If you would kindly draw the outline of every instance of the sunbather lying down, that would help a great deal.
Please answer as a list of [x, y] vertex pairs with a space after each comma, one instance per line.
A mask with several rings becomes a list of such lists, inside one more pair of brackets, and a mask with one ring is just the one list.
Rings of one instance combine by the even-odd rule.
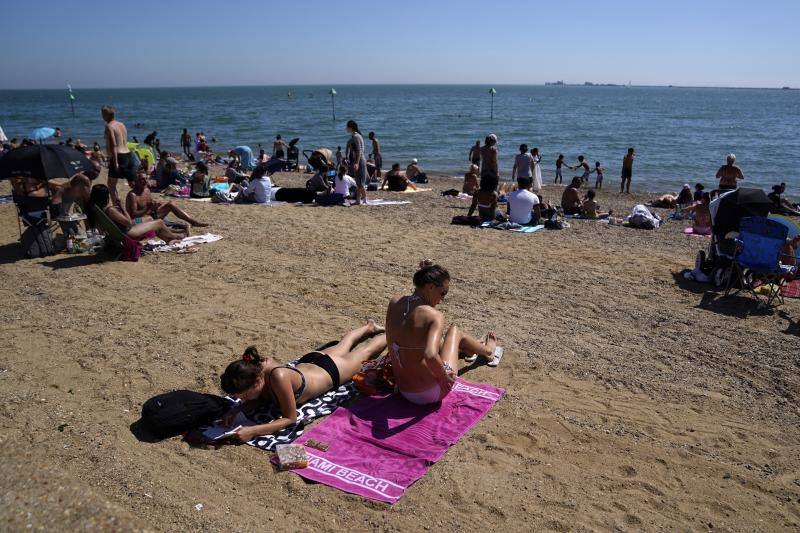
[[[269, 423], [241, 428], [235, 434], [239, 441], [246, 442], [258, 436], [271, 434], [297, 423], [296, 407], [307, 402], [349, 381], [361, 368], [363, 362], [379, 354], [387, 346], [383, 329], [370, 320], [363, 326], [347, 333], [335, 346], [306, 354], [295, 365], [278, 363], [271, 357], [261, 357], [255, 347], [248, 347], [241, 359], [230, 363], [221, 377], [221, 389], [235, 398], [245, 401], [229, 411], [222, 421], [230, 426], [237, 413], [263, 401], [278, 404], [283, 417]], [[353, 348], [357, 342], [365, 336], [373, 337]]]
[[482, 342], [464, 333], [453, 324], [444, 332], [444, 317], [435, 307], [442, 302], [449, 290], [450, 276], [446, 269], [429, 261], [423, 261], [414, 276], [415, 291], [411, 295], [394, 297], [388, 306], [386, 324], [386, 333], [393, 370], [399, 393], [408, 401], [420, 405], [425, 405], [439, 402], [450, 392], [457, 375], [459, 353], [465, 353], [467, 362], [474, 362], [479, 356], [485, 359], [490, 366], [497, 366], [502, 358], [502, 348], [498, 347], [494, 333], [488, 333]]

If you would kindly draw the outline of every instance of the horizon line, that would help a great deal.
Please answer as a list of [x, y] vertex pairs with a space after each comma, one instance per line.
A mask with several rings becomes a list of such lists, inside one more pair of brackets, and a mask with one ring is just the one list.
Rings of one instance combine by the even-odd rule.
[[[586, 81], [582, 83], [561, 83], [553, 82], [522, 84], [514, 83], [502, 83], [493, 85], [489, 83], [347, 83], [333, 85], [318, 83], [281, 84], [248, 84], [226, 85], [168, 85], [158, 86], [154, 85], [119, 87], [79, 87], [71, 86], [73, 90], [129, 90], [152, 89], [242, 88], [273, 87], [366, 87], [405, 86], [429, 86], [433, 87], [444, 86], [479, 87], [590, 87], [606, 88], [610, 87], [637, 88], [667, 88], [690, 89], [726, 89], [749, 90], [800, 90], [800, 88], [786, 85], [782, 86], [729, 86], [699, 85], [651, 84], [599, 83]], [[47, 87], [0, 88], [0, 91], [55, 91], [66, 90], [67, 82], [63, 88]]]

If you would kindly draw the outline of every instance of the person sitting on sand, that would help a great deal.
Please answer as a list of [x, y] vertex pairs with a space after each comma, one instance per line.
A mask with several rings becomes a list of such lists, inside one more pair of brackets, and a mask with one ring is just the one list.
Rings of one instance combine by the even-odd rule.
[[188, 230], [174, 231], [167, 227], [164, 221], [160, 219], [143, 221], [137, 224], [131, 218], [123, 207], [110, 203], [110, 193], [107, 185], [99, 184], [92, 187], [86, 213], [88, 226], [92, 228], [97, 228], [97, 222], [93, 206], [98, 206], [118, 228], [129, 237], [137, 241], [157, 236], [169, 244], [175, 243], [188, 236]]
[[245, 173], [240, 171], [240, 167], [239, 163], [235, 158], [231, 158], [228, 163], [225, 173], [227, 179], [229, 184], [233, 184], [234, 183], [239, 184], [244, 180], [248, 179], [248, 175]]
[[468, 214], [471, 218], [477, 208], [481, 222], [500, 220], [505, 220], [505, 216], [498, 210], [498, 195], [496, 191], [497, 183], [491, 179], [481, 179], [478, 191], [472, 197], [472, 202]]
[[[379, 354], [386, 346], [386, 338], [383, 329], [370, 320], [363, 326], [349, 332], [334, 346], [318, 351], [309, 352], [293, 364], [281, 364], [271, 357], [262, 357], [253, 346], [246, 349], [241, 359], [229, 364], [220, 378], [221, 389], [226, 393], [243, 402], [233, 407], [222, 419], [229, 427], [239, 412], [248, 410], [256, 404], [267, 402], [277, 405], [282, 413], [282, 417], [265, 424], [244, 427], [236, 431], [235, 438], [244, 443], [256, 437], [275, 433], [297, 423], [297, 407], [330, 391], [351, 380], [354, 375], [361, 370], [363, 362]], [[368, 336], [372, 338], [356, 346], [357, 341]]]
[[390, 171], [386, 173], [380, 188], [383, 190], [388, 182], [388, 190], [394, 192], [402, 192], [408, 189], [409, 187], [414, 190], [418, 188], [412, 183], [408, 177], [401, 172], [400, 168], [400, 164], [396, 163], [392, 165], [392, 166]]
[[772, 191], [767, 195], [773, 205], [770, 209], [770, 212], [777, 214], [790, 215], [798, 216], [800, 213], [796, 206], [781, 196], [785, 191], [785, 183], [780, 183], [782, 184], [772, 186]]
[[178, 218], [187, 222], [194, 227], [205, 227], [209, 225], [199, 221], [186, 213], [171, 201], [163, 202], [158, 202], [153, 199], [147, 184], [147, 175], [144, 171], [139, 171], [126, 198], [126, 209], [127, 213], [133, 220], [135, 224], [148, 220], [163, 219], [170, 214], [174, 214]]
[[570, 185], [562, 192], [561, 206], [565, 214], [572, 215], [580, 215], [582, 212], [582, 204], [578, 190], [580, 189], [582, 181], [581, 177], [577, 176], [572, 178]]
[[266, 164], [259, 164], [253, 172], [252, 177], [248, 180], [244, 180], [238, 184], [231, 184], [228, 189], [228, 192], [240, 191], [233, 202], [239, 204], [264, 204], [272, 200], [272, 184]]
[[408, 180], [414, 182], [423, 174], [418, 164], [418, 160], [415, 158], [411, 160], [411, 161], [407, 167], [405, 175]]
[[527, 177], [523, 176], [517, 178], [518, 189], [508, 195], [508, 203], [507, 205], [509, 221], [521, 225], [537, 225], [541, 216], [541, 207], [539, 197], [531, 191], [533, 182], [532, 177]]
[[347, 169], [346, 165], [340, 165], [337, 175], [334, 179], [334, 194], [341, 194], [346, 199], [352, 196], [350, 191], [358, 187], [354, 179], [346, 173]]
[[479, 169], [478, 165], [471, 164], [468, 172], [464, 176], [464, 182], [462, 188], [462, 192], [471, 195], [475, 193], [479, 186]]
[[307, 189], [315, 193], [330, 194], [331, 186], [327, 179], [327, 175], [331, 169], [326, 165], [320, 165], [320, 167], [316, 173], [308, 180], [306, 185]]
[[409, 402], [419, 405], [438, 404], [451, 390], [457, 377], [459, 353], [466, 353], [470, 362], [482, 356], [491, 366], [497, 366], [502, 358], [502, 350], [498, 348], [496, 336], [491, 331], [480, 341], [464, 333], [454, 324], [445, 331], [444, 316], [436, 308], [449, 292], [450, 276], [446, 269], [429, 261], [421, 261], [419, 270], [413, 275], [414, 291], [411, 295], [399, 295], [392, 298], [387, 308], [386, 323], [386, 336], [398, 393]]
[[191, 186], [190, 191], [190, 198], [208, 198], [210, 189], [210, 179], [208, 166], [202, 161], [198, 161], [196, 164], [196, 170], [192, 175], [190, 181]]
[[737, 181], [745, 178], [741, 169], [741, 168], [735, 165], [736, 158], [735, 154], [730, 153], [726, 159], [726, 164], [720, 167], [716, 175], [719, 180], [718, 190], [723, 191], [736, 189], [738, 186]]
[[711, 235], [712, 231], [711, 224], [712, 226], [711, 216], [709, 206], [711, 199], [709, 193], [703, 193], [700, 203], [681, 208], [682, 212], [692, 213], [694, 218], [692, 229], [693, 234], [698, 235]]
[[604, 219], [610, 216], [611, 212], [601, 212], [599, 204], [595, 201], [596, 194], [596, 190], [587, 190], [586, 199], [582, 203], [582, 216], [588, 219]]
[[695, 188], [695, 190], [693, 194], [693, 201], [696, 203], [701, 202], [703, 197], [704, 191], [704, 185], [701, 183], [696, 183]]
[[692, 192], [689, 184], [684, 184], [676, 199], [676, 203], [677, 207], [681, 209], [684, 207], [692, 205], [694, 201]]

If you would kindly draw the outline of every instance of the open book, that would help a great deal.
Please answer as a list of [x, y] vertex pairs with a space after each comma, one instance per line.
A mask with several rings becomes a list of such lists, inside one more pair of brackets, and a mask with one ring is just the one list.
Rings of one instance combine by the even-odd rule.
[[234, 419], [232, 424], [229, 428], [223, 425], [221, 420], [217, 421], [215, 424], [207, 428], [202, 434], [206, 438], [210, 440], [222, 440], [232, 436], [243, 426], [254, 425], [241, 411]]

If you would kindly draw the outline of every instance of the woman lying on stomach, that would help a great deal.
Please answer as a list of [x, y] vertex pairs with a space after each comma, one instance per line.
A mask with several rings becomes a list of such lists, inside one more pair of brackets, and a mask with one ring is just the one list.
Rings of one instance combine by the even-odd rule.
[[[335, 346], [306, 354], [294, 364], [280, 364], [271, 357], [261, 357], [255, 347], [248, 347], [241, 359], [228, 365], [220, 380], [222, 390], [237, 399], [247, 402], [270, 402], [280, 407], [282, 417], [265, 424], [243, 427], [236, 432], [236, 437], [244, 443], [256, 437], [275, 433], [296, 423], [298, 406], [318, 397], [348, 381], [360, 370], [363, 362], [380, 353], [387, 346], [383, 329], [370, 320], [367, 324], [346, 334]], [[229, 427], [235, 417], [245, 406], [239, 404], [227, 413], [223, 421]], [[369, 334], [374, 337], [353, 348], [356, 342]]]
[[445, 332], [443, 314], [434, 308], [442, 302], [449, 290], [450, 276], [446, 269], [429, 261], [423, 261], [413, 278], [415, 289], [411, 295], [393, 297], [388, 307], [386, 323], [386, 337], [392, 362], [392, 367], [399, 393], [407, 400], [420, 406], [438, 402], [449, 393], [456, 379], [459, 352], [467, 353], [470, 362], [480, 356], [489, 361], [490, 366], [497, 366], [502, 356], [502, 349], [498, 349], [495, 334], [489, 332], [483, 342], [463, 333], [453, 324]]

